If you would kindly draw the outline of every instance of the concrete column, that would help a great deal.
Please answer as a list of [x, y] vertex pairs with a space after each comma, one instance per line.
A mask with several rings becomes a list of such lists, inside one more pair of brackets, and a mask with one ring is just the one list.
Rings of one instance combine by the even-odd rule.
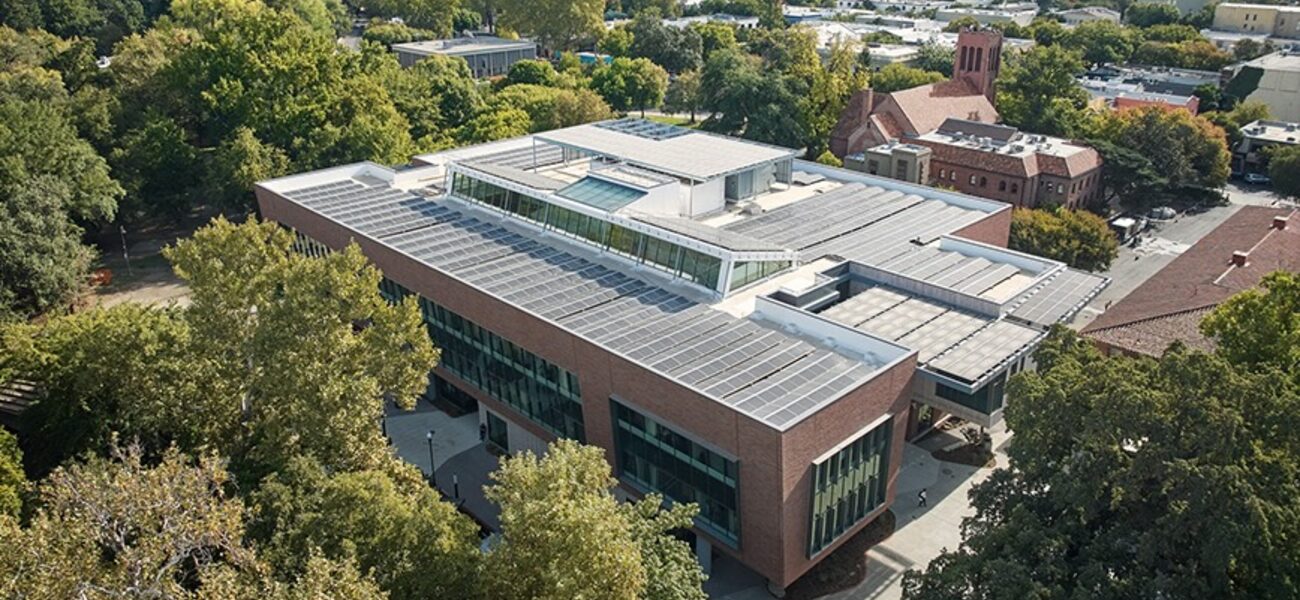
[[702, 536], [697, 534], [695, 544], [695, 552], [697, 560], [701, 567], [703, 573], [707, 575], [711, 573], [711, 558], [712, 546], [710, 542]]
[[786, 597], [786, 591], [784, 587], [776, 584], [769, 579], [767, 582], [767, 591], [774, 597], [780, 599]]

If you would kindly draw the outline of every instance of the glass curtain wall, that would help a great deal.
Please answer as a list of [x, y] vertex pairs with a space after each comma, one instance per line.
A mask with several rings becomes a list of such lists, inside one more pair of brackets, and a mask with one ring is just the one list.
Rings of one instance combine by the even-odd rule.
[[813, 465], [813, 489], [808, 556], [812, 557], [883, 504], [887, 488], [889, 454], [892, 425], [892, 418], [860, 436], [831, 456]]
[[[430, 335], [441, 352], [440, 365], [493, 398], [511, 406], [543, 428], [558, 436], [586, 442], [578, 377], [468, 320], [420, 296], [419, 302], [423, 319]], [[381, 279], [380, 292], [389, 302], [395, 303], [412, 294], [407, 288], [385, 277]]]
[[734, 263], [729, 291], [733, 292], [742, 287], [751, 283], [791, 268], [791, 261], [749, 261]]
[[452, 189], [455, 194], [465, 199], [482, 203], [516, 215], [551, 230], [580, 239], [606, 250], [640, 262], [711, 289], [717, 290], [722, 264], [722, 259], [611, 223], [458, 173], [454, 177]]
[[676, 502], [695, 502], [700, 506], [697, 524], [719, 538], [736, 546], [739, 534], [737, 491], [738, 463], [710, 450], [657, 421], [619, 402], [611, 400], [614, 416], [614, 440], [619, 475], [631, 483], [645, 490], [659, 493]]

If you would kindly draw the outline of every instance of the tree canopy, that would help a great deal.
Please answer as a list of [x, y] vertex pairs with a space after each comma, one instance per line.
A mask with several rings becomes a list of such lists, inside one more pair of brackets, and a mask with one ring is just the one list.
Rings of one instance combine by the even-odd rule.
[[[973, 488], [970, 497], [976, 513], [963, 523], [963, 544], [942, 554], [923, 571], [904, 576], [904, 595], [908, 599], [1130, 597], [1197, 598], [1288, 598], [1300, 593], [1294, 574], [1300, 562], [1300, 549], [1292, 542], [1300, 531], [1300, 501], [1293, 491], [1300, 479], [1300, 444], [1290, 432], [1300, 425], [1296, 385], [1273, 364], [1250, 366], [1235, 362], [1231, 352], [1212, 356], [1175, 345], [1159, 359], [1102, 356], [1090, 343], [1059, 327], [1037, 352], [1038, 371], [1019, 374], [1010, 383], [1006, 419], [1016, 438], [1007, 448], [1010, 464]], [[1239, 312], [1243, 318], [1228, 329], [1260, 332], [1275, 312], [1255, 317]]]
[[900, 63], [888, 64], [870, 76], [870, 87], [879, 93], [886, 93], [908, 89], [945, 80], [947, 77], [940, 73], [906, 66]]
[[1089, 96], [1075, 78], [1085, 72], [1085, 64], [1078, 54], [1057, 45], [1034, 48], [1020, 55], [1005, 61], [997, 82], [997, 107], [1000, 115], [1007, 124], [1033, 132], [1051, 135], [1072, 136], [1081, 123]]
[[1064, 262], [1075, 268], [1091, 271], [1104, 271], [1118, 255], [1118, 241], [1102, 217], [1086, 211], [1058, 208], [1054, 210], [1030, 209], [1017, 209], [1013, 211], [1009, 242], [1008, 246], [1012, 249]]
[[[1150, 163], [1149, 171], [1160, 175], [1155, 189], [1139, 186], [1166, 197], [1194, 195], [1194, 190], [1211, 190], [1219, 188], [1225, 183], [1229, 173], [1229, 155], [1226, 138], [1223, 130], [1201, 117], [1179, 110], [1171, 111], [1156, 107], [1139, 107], [1127, 110], [1101, 113], [1089, 123], [1090, 137], [1131, 150], [1135, 156]], [[1151, 202], [1161, 198], [1148, 198], [1138, 201]]]
[[1269, 172], [1275, 193], [1294, 199], [1300, 198], [1300, 148], [1293, 146], [1278, 146], [1276, 150], [1271, 151], [1269, 155]]

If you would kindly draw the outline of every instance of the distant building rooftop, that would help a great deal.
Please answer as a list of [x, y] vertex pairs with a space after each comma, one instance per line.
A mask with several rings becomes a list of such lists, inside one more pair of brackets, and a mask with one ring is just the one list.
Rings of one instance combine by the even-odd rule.
[[[934, 149], [936, 158], [959, 164], [984, 164], [987, 170], [1027, 177], [1042, 173], [1071, 178], [1100, 166], [1100, 158], [1094, 149], [1057, 137], [1021, 133], [1017, 129], [1002, 125], [950, 118], [934, 131], [911, 139]], [[953, 153], [967, 154], [966, 160], [957, 160]]]
[[391, 45], [394, 51], [402, 51], [413, 54], [457, 56], [473, 55], [481, 53], [517, 49], [533, 48], [536, 44], [529, 39], [511, 40], [489, 36], [477, 36], [438, 40], [430, 40], [395, 44]]
[[1242, 127], [1241, 131], [1244, 136], [1250, 139], [1283, 144], [1296, 144], [1300, 138], [1300, 123], [1265, 120], [1257, 120]]

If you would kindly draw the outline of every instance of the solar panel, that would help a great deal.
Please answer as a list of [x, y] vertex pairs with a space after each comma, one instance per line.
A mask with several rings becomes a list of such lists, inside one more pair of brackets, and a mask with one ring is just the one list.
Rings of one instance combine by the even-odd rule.
[[691, 130], [676, 126], [643, 119], [629, 118], [617, 119], [593, 124], [598, 127], [647, 139], [658, 141], [672, 138], [691, 133]]

